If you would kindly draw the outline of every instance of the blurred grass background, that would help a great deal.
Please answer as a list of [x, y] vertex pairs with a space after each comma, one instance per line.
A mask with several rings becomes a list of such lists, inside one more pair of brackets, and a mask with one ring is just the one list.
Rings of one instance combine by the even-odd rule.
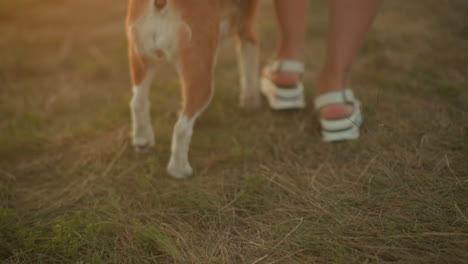
[[[0, 263], [415, 263], [466, 263], [468, 242], [468, 162], [467, 74], [468, 70], [468, 4], [465, 0], [387, 1], [356, 65], [354, 88], [364, 104], [366, 123], [360, 141], [338, 144], [320, 143], [318, 125], [312, 106], [316, 76], [324, 59], [327, 2], [315, 1], [310, 10], [308, 39], [306, 83], [309, 109], [276, 114], [265, 107], [255, 112], [242, 111], [237, 107], [238, 77], [233, 49], [230, 45], [221, 52], [216, 74], [216, 95], [197, 125], [190, 157], [197, 174], [187, 181], [173, 181], [165, 173], [171, 135], [180, 102], [178, 79], [170, 67], [162, 67], [152, 90], [152, 112], [157, 144], [154, 152], [135, 154], [129, 144], [130, 121], [128, 107], [131, 94], [127, 66], [125, 37], [123, 30], [126, 1], [8, 0], [0, 3]], [[273, 53], [276, 35], [271, 2], [264, 1], [259, 22], [263, 62]]]

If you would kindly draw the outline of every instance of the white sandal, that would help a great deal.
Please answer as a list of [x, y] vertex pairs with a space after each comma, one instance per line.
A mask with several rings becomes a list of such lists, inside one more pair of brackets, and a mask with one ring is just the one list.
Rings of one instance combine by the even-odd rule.
[[266, 76], [261, 77], [261, 91], [266, 98], [271, 108], [275, 110], [298, 109], [305, 108], [304, 87], [300, 80], [294, 87], [280, 87], [271, 81], [271, 75], [274, 73], [281, 72], [296, 73], [302, 75], [304, 71], [304, 65], [302, 62], [285, 60], [278, 61], [268, 64]]
[[352, 115], [348, 117], [336, 120], [330, 120], [320, 117], [320, 122], [322, 130], [323, 141], [328, 142], [359, 139], [360, 133], [360, 126], [362, 125], [363, 121], [360, 102], [356, 99], [352, 90], [350, 89], [346, 89], [341, 91], [326, 93], [319, 96], [315, 99], [315, 108], [318, 112], [324, 106], [335, 104], [348, 104], [352, 105], [354, 109]]

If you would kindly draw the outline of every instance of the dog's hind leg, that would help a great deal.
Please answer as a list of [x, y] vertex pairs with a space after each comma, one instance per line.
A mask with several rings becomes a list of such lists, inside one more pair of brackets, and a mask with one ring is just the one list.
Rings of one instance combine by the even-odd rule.
[[149, 90], [155, 73], [153, 68], [149, 66], [141, 56], [137, 52], [134, 47], [133, 43], [130, 43], [129, 48], [129, 59], [133, 88], [133, 97], [130, 104], [132, 121], [132, 143], [137, 151], [143, 151], [154, 146], [154, 137], [150, 115], [150, 111]]
[[183, 105], [173, 132], [170, 161], [168, 165], [168, 173], [173, 177], [181, 179], [191, 175], [192, 171], [188, 158], [189, 148], [192, 136], [195, 121], [210, 102], [213, 90], [213, 73], [218, 41], [218, 28], [208, 23], [188, 23], [192, 33], [187, 35], [187, 29], [183, 30], [179, 37], [177, 69], [181, 79], [183, 96]]
[[240, 107], [249, 109], [258, 108], [260, 105], [259, 86], [258, 79], [258, 70], [259, 66], [257, 37], [254, 28], [259, 2], [258, 0], [253, 0], [249, 1], [241, 1], [241, 16], [238, 34], [237, 33], [238, 39], [237, 50], [240, 75], [241, 90], [240, 95]]

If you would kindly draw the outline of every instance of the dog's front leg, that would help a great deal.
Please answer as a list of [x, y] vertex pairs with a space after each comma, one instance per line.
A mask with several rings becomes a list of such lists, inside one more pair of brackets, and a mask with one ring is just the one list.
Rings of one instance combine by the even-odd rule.
[[149, 66], [141, 56], [139, 56], [132, 43], [129, 44], [129, 57], [133, 88], [133, 97], [130, 104], [132, 121], [132, 143], [137, 151], [144, 151], [154, 146], [154, 135], [151, 122], [150, 111], [149, 90], [155, 73], [154, 68]]
[[192, 170], [188, 159], [189, 147], [193, 132], [193, 128], [196, 120], [207, 106], [210, 102], [213, 90], [213, 73], [218, 42], [218, 28], [213, 26], [207, 26], [207, 23], [197, 23], [193, 22], [188, 24], [193, 32], [190, 36], [186, 34], [186, 30], [184, 30], [179, 39], [177, 68], [182, 83], [183, 105], [173, 132], [170, 161], [168, 165], [168, 173], [172, 176], [180, 179], [192, 175]]

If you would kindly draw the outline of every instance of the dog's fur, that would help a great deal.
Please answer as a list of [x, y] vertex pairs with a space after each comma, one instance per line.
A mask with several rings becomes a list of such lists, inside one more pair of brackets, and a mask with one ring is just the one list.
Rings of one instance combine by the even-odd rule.
[[155, 73], [154, 68], [160, 58], [174, 63], [181, 79], [183, 99], [182, 109], [173, 133], [170, 161], [168, 165], [168, 173], [177, 178], [183, 178], [192, 174], [192, 169], [188, 160], [188, 154], [194, 123], [197, 118], [209, 103], [213, 92], [213, 73], [218, 46], [222, 40], [231, 36], [236, 36], [238, 41], [238, 54], [241, 79], [240, 103], [241, 107], [252, 108], [259, 106], [258, 77], [258, 56], [256, 36], [254, 30], [254, 23], [260, 0], [129, 0], [128, 14], [126, 27], [129, 44], [129, 60], [134, 94], [131, 102], [132, 124], [132, 139], [134, 147], [140, 150], [154, 146], [154, 136], [150, 118], [149, 89]]

